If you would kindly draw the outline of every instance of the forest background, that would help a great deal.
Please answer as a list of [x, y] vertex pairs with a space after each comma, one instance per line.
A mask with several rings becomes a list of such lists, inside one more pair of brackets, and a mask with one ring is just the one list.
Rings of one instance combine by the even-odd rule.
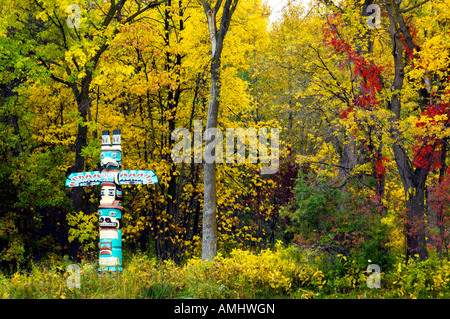
[[[72, 0], [4, 0], [1, 7], [0, 36], [0, 269], [10, 285], [21, 283], [21, 275], [45, 260], [60, 262], [95, 262], [97, 253], [99, 188], [65, 189], [64, 180], [72, 172], [98, 169], [101, 130], [122, 129], [124, 169], [152, 169], [160, 179], [157, 185], [124, 187], [122, 232], [125, 251], [132, 265], [163, 263], [166, 270], [182, 268], [195, 273], [215, 269], [218, 296], [234, 297], [251, 296], [244, 287], [268, 287], [266, 293], [312, 297], [324, 291], [341, 292], [365, 283], [364, 271], [370, 262], [380, 266], [395, 296], [405, 296], [406, 285], [414, 288], [410, 296], [444, 296], [450, 280], [449, 241], [449, 100], [450, 4], [449, 0], [393, 1], [315, 0], [308, 4], [289, 1], [276, 21], [269, 23], [270, 8], [259, 0], [240, 0], [232, 13], [220, 58], [220, 91], [217, 128], [280, 128], [280, 162], [277, 174], [259, 175], [261, 163], [215, 164], [218, 264], [199, 263], [202, 247], [202, 220], [204, 197], [203, 164], [172, 162], [172, 131], [179, 126], [193, 131], [194, 120], [200, 120], [206, 128], [213, 62], [207, 17], [200, 1], [79, 1], [80, 12], [73, 11]], [[244, 266], [267, 277], [253, 277], [249, 272], [242, 281], [226, 282], [228, 272]], [[186, 281], [172, 277], [171, 294], [187, 289]], [[80, 13], [79, 27], [69, 28], [67, 16]], [[219, 21], [227, 3], [217, 2], [216, 9]], [[272, 262], [282, 268], [265, 267]], [[374, 3], [380, 10], [367, 9]]]

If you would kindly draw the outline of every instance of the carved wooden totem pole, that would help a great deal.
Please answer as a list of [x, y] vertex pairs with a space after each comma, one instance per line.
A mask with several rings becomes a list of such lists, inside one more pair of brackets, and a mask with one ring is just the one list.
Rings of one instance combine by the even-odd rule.
[[121, 170], [122, 158], [121, 139], [120, 130], [113, 130], [112, 145], [109, 131], [103, 131], [102, 135], [101, 158], [100, 163], [103, 171], [82, 172], [70, 174], [66, 180], [65, 186], [70, 187], [77, 187], [97, 185], [101, 185], [101, 198], [100, 205], [98, 209], [100, 231], [99, 250], [99, 274], [111, 272], [122, 271], [122, 231], [121, 233], [122, 219], [121, 203], [122, 195], [122, 185], [143, 184], [154, 184], [158, 182], [157, 177], [153, 171], [149, 170]]

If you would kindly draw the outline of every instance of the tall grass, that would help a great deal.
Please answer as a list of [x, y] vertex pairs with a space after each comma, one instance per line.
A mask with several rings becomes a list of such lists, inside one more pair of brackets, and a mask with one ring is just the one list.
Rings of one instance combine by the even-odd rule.
[[33, 264], [31, 270], [27, 271], [19, 271], [8, 277], [5, 275], [0, 274], [0, 298], [7, 298], [35, 299], [74, 298], [136, 298], [153, 297], [148, 292], [148, 287], [154, 284], [158, 277], [157, 262], [155, 259], [150, 259], [144, 255], [138, 255], [131, 258], [124, 270], [121, 274], [98, 276], [98, 265], [94, 262], [87, 262], [83, 261], [79, 266], [81, 271], [80, 278], [80, 288], [68, 288], [67, 281], [69, 274], [66, 270], [70, 262], [52, 261], [52, 260], [39, 264]]
[[448, 298], [450, 294], [450, 262], [438, 260], [435, 256], [424, 262], [415, 261], [406, 265], [401, 259], [395, 268], [381, 274], [381, 289], [369, 289], [366, 284], [368, 274], [354, 261], [341, 256], [338, 262], [333, 265], [324, 266], [325, 259], [318, 255], [291, 247], [278, 247], [274, 250], [265, 250], [257, 254], [243, 250], [234, 250], [226, 257], [220, 255], [213, 261], [204, 262], [197, 258], [191, 258], [183, 265], [177, 265], [171, 261], [162, 262], [143, 254], [130, 255], [121, 274], [98, 276], [97, 263], [84, 261], [80, 264], [81, 288], [68, 288], [67, 281], [69, 275], [66, 270], [70, 262], [66, 260], [51, 260], [32, 265], [31, 269], [14, 272], [11, 276], [0, 273], [0, 298], [40, 299], [38, 298], [52, 299], [56, 298], [69, 299], [122, 298], [126, 299], [143, 298], [161, 299], [172, 298], [405, 298]]

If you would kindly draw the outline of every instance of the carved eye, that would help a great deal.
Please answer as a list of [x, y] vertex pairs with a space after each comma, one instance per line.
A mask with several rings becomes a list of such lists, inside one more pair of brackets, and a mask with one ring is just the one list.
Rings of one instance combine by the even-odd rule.
[[110, 211], [109, 214], [109, 216], [114, 217], [118, 214], [114, 211]]
[[111, 158], [113, 158], [113, 159], [118, 157], [118, 154], [116, 153], [111, 153]]
[[101, 152], [101, 158], [105, 158], [105, 153], [103, 152]]

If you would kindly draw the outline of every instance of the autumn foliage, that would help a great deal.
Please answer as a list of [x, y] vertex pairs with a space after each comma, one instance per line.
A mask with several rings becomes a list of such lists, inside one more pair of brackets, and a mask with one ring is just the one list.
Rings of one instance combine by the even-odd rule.
[[[67, 23], [69, 0], [6, 0], [2, 2], [0, 26], [0, 271], [6, 295], [34, 296], [39, 283], [17, 270], [24, 269], [37, 278], [37, 263], [47, 259], [51, 266], [46, 278], [62, 279], [60, 263], [94, 264], [97, 257], [99, 187], [65, 189], [64, 180], [72, 172], [99, 169], [101, 130], [122, 129], [123, 169], [151, 169], [158, 175], [158, 185], [123, 187], [123, 237], [124, 257], [131, 265], [121, 280], [144, 285], [141, 291], [127, 291], [128, 296], [208, 297], [247, 298], [286, 296], [307, 298], [364, 288], [368, 261], [381, 265], [392, 297], [444, 296], [449, 282], [450, 208], [450, 174], [448, 148], [450, 133], [450, 35], [447, 24], [450, 18], [449, 1], [384, 1], [377, 3], [380, 11], [378, 28], [368, 25], [370, 1], [333, 1], [314, 0], [307, 4], [289, 2], [274, 21], [269, 20], [270, 8], [260, 0], [239, 0], [221, 49], [220, 68], [212, 73], [220, 85], [217, 127], [224, 133], [228, 128], [279, 128], [280, 152], [278, 172], [270, 175], [259, 174], [263, 162], [215, 163], [215, 190], [218, 257], [207, 262], [201, 262], [204, 201], [204, 166], [193, 151], [183, 163], [175, 164], [171, 156], [175, 128], [187, 128], [192, 137], [199, 130], [203, 149], [211, 86], [211, 39], [205, 12], [200, 2], [171, 1], [80, 1], [81, 28], [71, 28]], [[60, 288], [57, 292], [46, 286], [50, 296], [87, 297], [95, 288], [77, 294]], [[140, 261], [153, 270], [139, 268]], [[216, 11], [218, 22], [224, 12]], [[26, 282], [32, 289], [19, 288]], [[93, 287], [99, 282], [89, 277]]]

